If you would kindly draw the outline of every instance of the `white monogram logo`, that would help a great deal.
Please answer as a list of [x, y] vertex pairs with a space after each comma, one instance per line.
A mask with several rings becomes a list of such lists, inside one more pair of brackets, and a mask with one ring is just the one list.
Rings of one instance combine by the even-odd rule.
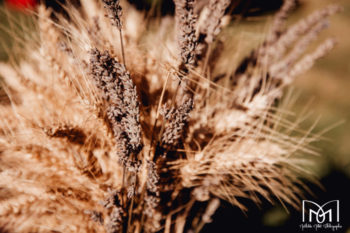
[[315, 221], [320, 224], [327, 222], [331, 223], [334, 221], [339, 222], [339, 200], [333, 200], [326, 203], [322, 205], [320, 205], [312, 201], [307, 200], [303, 200], [302, 203], [302, 222], [307, 222], [311, 223]]
[[308, 230], [313, 230], [317, 231], [320, 229], [324, 229], [333, 232], [343, 228], [340, 222], [340, 210], [339, 208], [340, 204], [339, 200], [335, 200], [329, 201], [321, 205], [320, 205], [315, 202], [308, 200], [302, 200], [302, 223], [298, 226], [303, 230], [301, 231]]

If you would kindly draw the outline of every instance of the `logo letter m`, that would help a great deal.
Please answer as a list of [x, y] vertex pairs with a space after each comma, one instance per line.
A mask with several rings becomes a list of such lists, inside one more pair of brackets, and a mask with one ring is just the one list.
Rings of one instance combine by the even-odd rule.
[[[333, 200], [326, 203], [321, 206], [316, 203], [312, 201], [307, 200], [303, 200], [302, 203], [302, 220], [304, 223], [306, 219], [305, 215], [307, 214], [309, 215], [307, 220], [311, 223], [315, 219], [317, 223], [324, 223], [327, 219], [329, 223], [333, 221], [333, 214], [336, 214], [336, 221], [339, 222], [339, 200]], [[335, 203], [335, 206], [330, 204]], [[336, 211], [333, 212], [332, 209]], [[326, 208], [324, 207], [328, 207], [328, 209]], [[308, 204], [308, 206], [305, 205]]]

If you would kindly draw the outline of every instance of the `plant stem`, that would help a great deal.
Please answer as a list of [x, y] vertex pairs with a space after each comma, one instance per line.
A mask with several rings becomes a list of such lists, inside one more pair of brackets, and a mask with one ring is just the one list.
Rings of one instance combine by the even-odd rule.
[[123, 63], [126, 69], [125, 53], [124, 50], [124, 46], [122, 33], [122, 29], [120, 28], [119, 30], [120, 40], [122, 55]]

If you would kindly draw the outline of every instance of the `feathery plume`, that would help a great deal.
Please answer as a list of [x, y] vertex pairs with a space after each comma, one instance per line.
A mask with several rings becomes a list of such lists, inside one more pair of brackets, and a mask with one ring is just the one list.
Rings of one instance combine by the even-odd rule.
[[122, 208], [114, 207], [112, 210], [111, 214], [110, 214], [108, 223], [106, 225], [106, 232], [109, 233], [117, 233], [121, 231], [122, 224], [123, 222], [123, 217], [122, 219], [123, 212]]
[[194, 13], [194, 8], [195, 0], [175, 0], [176, 10], [175, 15], [176, 13], [176, 20], [179, 33], [177, 38], [180, 50], [180, 54], [181, 62], [180, 69], [186, 70], [185, 69], [186, 66], [191, 67], [195, 64], [195, 54], [197, 43], [195, 28], [197, 17]]
[[333, 49], [336, 44], [336, 43], [335, 39], [330, 38], [325, 41], [320, 45], [318, 47], [315, 51], [311, 53], [306, 55], [296, 64], [294, 66], [290, 71], [288, 75], [288, 79], [292, 78], [308, 70], [314, 65], [315, 61], [329, 53], [329, 51]]
[[125, 59], [124, 45], [122, 31], [122, 23], [121, 19], [122, 15], [122, 8], [120, 5], [120, 0], [103, 0], [105, 8], [107, 8], [109, 18], [110, 18], [112, 25], [116, 26], [119, 31], [120, 39], [120, 43], [123, 61], [124, 65], [126, 64]]
[[122, 27], [121, 16], [122, 18], [122, 8], [120, 5], [120, 1], [118, 0], [102, 0], [105, 5], [105, 7], [108, 11], [108, 15], [113, 25], [115, 25], [120, 31]]
[[86, 210], [87, 211], [83, 211], [90, 216], [91, 220], [102, 225], [104, 224], [104, 221], [103, 216], [101, 212]]
[[147, 191], [148, 191], [157, 195], [159, 195], [158, 184], [157, 184], [159, 180], [159, 176], [157, 172], [156, 164], [152, 161], [147, 161], [147, 169], [148, 173], [147, 178], [147, 184], [146, 182], [147, 187]]
[[266, 51], [262, 50], [261, 52], [266, 54], [267, 58], [264, 58], [264, 61], [275, 61], [281, 58], [281, 57], [290, 46], [311, 28], [320, 21], [340, 11], [342, 8], [337, 5], [330, 5], [325, 8], [321, 10], [316, 11], [312, 14], [304, 19], [301, 20], [283, 33], [278, 40], [275, 45], [266, 48]]
[[[103, 98], [110, 103], [110, 105], [107, 111], [107, 116], [112, 128], [115, 139], [118, 149], [120, 160], [128, 169], [137, 169], [139, 163], [137, 157], [138, 154], [142, 147], [141, 138], [141, 128], [139, 120], [139, 105], [137, 92], [129, 73], [126, 71], [125, 66], [119, 63], [106, 52], [102, 54], [96, 49], [92, 49], [91, 54], [90, 65], [91, 73], [96, 85], [103, 93]], [[130, 158], [130, 156], [134, 156], [136, 158]]]
[[266, 44], [270, 44], [276, 41], [283, 31], [285, 23], [290, 13], [294, 8], [296, 4], [296, 0], [284, 0], [284, 2], [281, 8], [277, 13], [271, 26], [270, 31], [269, 37], [266, 42]]
[[270, 75], [274, 77], [278, 77], [282, 78], [285, 74], [284, 70], [289, 69], [286, 67], [288, 67], [294, 63], [305, 51], [308, 47], [318, 36], [321, 31], [328, 27], [329, 23], [328, 20], [322, 20], [317, 24], [304, 36], [297, 42], [291, 52], [281, 61], [271, 66], [270, 71]]
[[163, 144], [171, 146], [176, 146], [176, 145], [181, 137], [183, 132], [184, 127], [188, 120], [190, 111], [192, 110], [193, 106], [193, 99], [191, 98], [186, 99], [183, 104], [176, 109], [174, 108], [163, 110], [161, 114], [162, 114], [164, 118], [168, 123], [162, 136], [161, 140]]
[[223, 15], [224, 16], [226, 9], [229, 5], [232, 2], [228, 0], [210, 0], [209, 2], [208, 11], [209, 9], [209, 14], [206, 19], [206, 20], [200, 28], [200, 37], [205, 37], [204, 41], [208, 44], [212, 43], [221, 30], [221, 26], [220, 26]]

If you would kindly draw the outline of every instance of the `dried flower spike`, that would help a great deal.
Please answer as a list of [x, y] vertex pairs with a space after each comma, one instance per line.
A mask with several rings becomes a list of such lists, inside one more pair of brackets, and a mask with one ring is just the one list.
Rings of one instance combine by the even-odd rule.
[[120, 31], [122, 27], [121, 16], [122, 18], [122, 8], [120, 5], [120, 0], [101, 0], [104, 2], [105, 6], [105, 7], [108, 11], [108, 14], [111, 21], [113, 25], [115, 25]]
[[107, 116], [113, 132], [117, 146], [118, 153], [121, 161], [124, 165], [130, 169], [136, 169], [139, 163], [137, 157], [138, 153], [142, 148], [140, 119], [139, 105], [137, 92], [129, 73], [126, 71], [125, 66], [117, 62], [107, 51], [102, 54], [96, 49], [91, 50], [90, 67], [91, 73], [96, 85], [101, 91], [104, 99], [110, 104], [107, 110]]
[[195, 27], [197, 17], [194, 13], [194, 8], [195, 0], [175, 0], [176, 10], [176, 17], [177, 25], [179, 33], [177, 38], [180, 49], [180, 55], [182, 63], [183, 64], [179, 67], [184, 66], [192, 67], [195, 63], [195, 52], [197, 44], [197, 40], [196, 36]]
[[190, 111], [193, 109], [193, 99], [191, 98], [187, 98], [181, 106], [176, 109], [174, 108], [162, 112], [163, 116], [168, 123], [162, 136], [161, 140], [163, 144], [171, 146], [176, 146], [183, 133], [184, 127], [188, 120]]
[[202, 35], [202, 37], [205, 37], [205, 42], [208, 44], [212, 43], [221, 30], [221, 26], [220, 26], [223, 15], [224, 16], [226, 9], [229, 5], [232, 2], [228, 0], [210, 0], [208, 10], [209, 10], [209, 14], [206, 19], [205, 23], [201, 26], [200, 31]]

